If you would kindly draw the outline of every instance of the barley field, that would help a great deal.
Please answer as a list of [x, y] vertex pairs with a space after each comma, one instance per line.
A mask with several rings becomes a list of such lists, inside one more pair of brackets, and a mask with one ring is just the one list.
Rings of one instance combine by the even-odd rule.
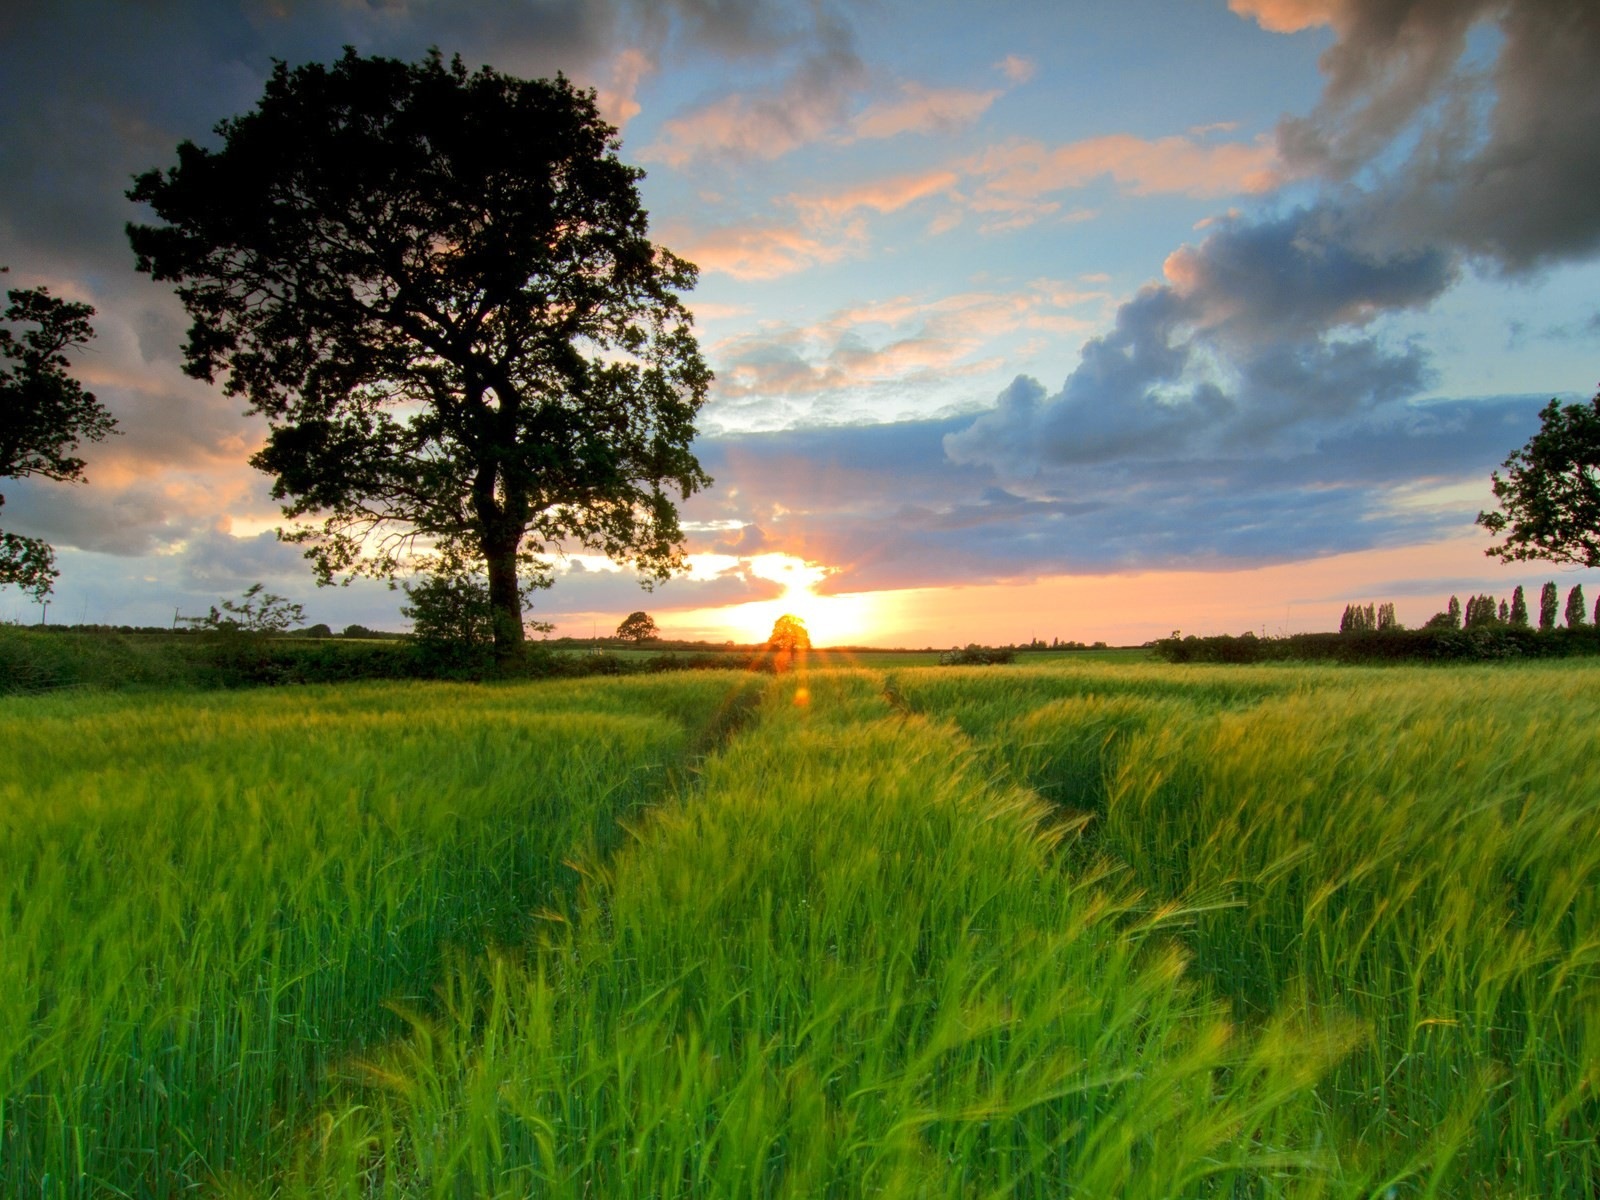
[[725, 672], [496, 686], [389, 684], [229, 693], [59, 694], [0, 702], [0, 1193], [7, 1196], [470, 1197], [1500, 1197], [1600, 1195], [1600, 669], [1566, 663], [1447, 669], [1231, 668], [1074, 660], [981, 669], [869, 665], [763, 678]]

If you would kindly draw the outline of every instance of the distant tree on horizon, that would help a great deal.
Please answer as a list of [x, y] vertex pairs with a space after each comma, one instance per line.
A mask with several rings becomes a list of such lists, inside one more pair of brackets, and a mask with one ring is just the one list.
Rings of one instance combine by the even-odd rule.
[[810, 636], [802, 619], [791, 614], [784, 614], [777, 618], [767, 644], [769, 649], [783, 653], [793, 653], [797, 651], [809, 651], [812, 647]]
[[1586, 604], [1581, 584], [1576, 584], [1569, 592], [1566, 603], [1564, 616], [1567, 628], [1578, 628], [1584, 626], [1587, 622]]
[[627, 616], [618, 626], [615, 635], [618, 639], [639, 644], [656, 639], [659, 635], [659, 629], [651, 616], [644, 611], [635, 611]]
[[1469, 598], [1466, 608], [1465, 627], [1472, 628], [1491, 626], [1500, 623], [1501, 619], [1493, 596], [1485, 594]]
[[1558, 602], [1558, 589], [1554, 581], [1547, 581], [1541, 589], [1539, 627], [1539, 632], [1551, 632], [1555, 627]]
[[1514, 590], [1511, 603], [1509, 618], [1509, 623], [1515, 627], [1525, 628], [1529, 627], [1529, 614], [1523, 586], [1519, 585]]
[[1364, 605], [1353, 604], [1347, 605], [1342, 616], [1339, 630], [1340, 634], [1366, 632], [1371, 632], [1380, 627], [1376, 607], [1371, 604]]

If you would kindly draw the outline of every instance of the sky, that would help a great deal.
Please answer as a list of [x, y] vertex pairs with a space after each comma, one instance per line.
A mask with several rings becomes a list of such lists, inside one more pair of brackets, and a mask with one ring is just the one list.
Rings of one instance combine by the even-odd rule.
[[269, 479], [246, 464], [266, 436], [263, 420], [180, 370], [186, 317], [169, 288], [136, 273], [123, 226], [150, 217], [123, 197], [134, 173], [175, 163], [175, 146], [254, 106], [274, 62], [332, 61], [344, 45], [414, 61], [431, 47], [526, 78], [563, 73], [596, 93], [641, 181], [653, 238], [701, 267], [689, 304], [715, 377], [694, 450], [716, 483], [681, 506], [691, 570], [647, 594], [633, 573], [588, 554], [557, 556], [554, 587], [536, 594], [530, 617], [555, 623], [555, 636], [604, 634], [641, 608], [671, 637], [755, 641], [781, 612], [799, 612], [819, 643], [933, 646], [1040, 638], [1134, 644], [1167, 634], [1334, 629], [1346, 603], [1392, 601], [1402, 622], [1418, 625], [1458, 595], [1556, 583], [1600, 594], [1600, 572], [1486, 558], [1490, 472], [1537, 429], [1540, 406], [1594, 396], [1600, 366], [1600, 6], [1588, 0], [1129, 0], [1122, 3], [760, 0], [7, 0], [0, 21], [0, 257], [9, 287], [39, 286], [95, 306], [96, 340], [74, 357], [74, 372], [119, 419], [121, 435], [85, 449], [87, 484], [6, 480], [0, 528], [49, 539], [62, 571], [46, 613], [14, 589], [0, 589], [0, 619], [165, 625], [260, 583], [304, 605], [308, 621], [401, 629], [403, 595], [373, 581], [319, 590], [297, 548], [279, 543]]

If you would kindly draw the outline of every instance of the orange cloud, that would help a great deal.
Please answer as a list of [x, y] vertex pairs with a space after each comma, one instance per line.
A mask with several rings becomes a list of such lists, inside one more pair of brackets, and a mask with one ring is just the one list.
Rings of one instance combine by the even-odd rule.
[[1291, 33], [1317, 26], [1332, 24], [1340, 5], [1338, 0], [1229, 0], [1229, 9], [1237, 15], [1255, 20], [1265, 30], [1280, 33]]
[[926, 197], [950, 194], [961, 180], [956, 172], [946, 169], [926, 172], [895, 175], [830, 194], [789, 197], [790, 201], [809, 221], [835, 220], [857, 209], [868, 209], [881, 213], [891, 213]]
[[1106, 175], [1132, 194], [1180, 193], [1203, 197], [1269, 190], [1276, 182], [1277, 154], [1268, 138], [1246, 143], [1201, 144], [1187, 137], [1171, 136], [1150, 140], [1126, 134], [1113, 134], [1054, 147], [1033, 141], [1015, 141], [987, 151], [964, 164], [968, 173], [983, 178], [983, 190], [992, 201], [1035, 198], [1056, 191], [1085, 186], [1095, 179]]
[[629, 121], [642, 110], [636, 98], [637, 89], [644, 78], [654, 70], [655, 63], [645, 51], [630, 48], [622, 51], [612, 63], [609, 77], [605, 83], [596, 87], [596, 100], [601, 116], [620, 130], [624, 129]]
[[665, 240], [676, 247], [682, 255], [705, 271], [720, 272], [742, 281], [766, 280], [797, 272], [815, 265], [838, 261], [863, 241], [864, 231], [857, 226], [850, 226], [828, 238], [818, 237], [798, 227], [758, 222], [724, 227], [697, 234], [668, 235]]
[[[935, 169], [892, 175], [832, 192], [786, 197], [813, 234], [858, 210], [888, 214], [935, 197], [949, 204], [929, 225], [930, 236], [946, 232], [958, 225], [966, 212], [980, 215], [980, 232], [992, 233], [1021, 228], [1050, 218], [1075, 222], [1093, 219], [1099, 213], [1083, 207], [1068, 209], [1052, 194], [1086, 186], [1104, 176], [1132, 195], [1179, 193], [1200, 197], [1224, 196], [1269, 190], [1280, 182], [1282, 173], [1274, 144], [1264, 137], [1248, 142], [1214, 142], [1199, 139], [1227, 128], [1225, 124], [1202, 127], [1198, 136], [1171, 136], [1152, 140], [1118, 133], [1054, 147], [1035, 141], [1013, 141]], [[803, 259], [793, 259], [794, 270], [811, 263]]]
[[956, 88], [929, 88], [912, 82], [902, 86], [900, 99], [870, 106], [855, 119], [854, 136], [866, 139], [888, 138], [904, 133], [949, 132], [971, 124], [988, 109], [1000, 94], [999, 90], [975, 91]]
[[662, 136], [639, 153], [644, 161], [660, 161], [679, 170], [704, 157], [728, 157], [772, 160], [820, 137], [834, 124], [836, 103], [799, 102], [791, 104], [754, 103], [742, 95], [731, 95], [689, 114], [664, 122]]

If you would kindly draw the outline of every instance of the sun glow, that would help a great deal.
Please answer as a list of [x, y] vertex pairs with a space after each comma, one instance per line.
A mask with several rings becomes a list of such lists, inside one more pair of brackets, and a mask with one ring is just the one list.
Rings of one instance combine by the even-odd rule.
[[743, 570], [750, 576], [783, 585], [784, 593], [772, 600], [747, 602], [714, 609], [687, 610], [664, 624], [723, 629], [730, 639], [743, 643], [764, 643], [779, 616], [790, 613], [803, 621], [815, 646], [865, 645], [883, 628], [887, 598], [884, 594], [854, 593], [835, 595], [818, 594], [815, 589], [833, 572], [826, 566], [786, 553], [765, 553], [742, 561]]

